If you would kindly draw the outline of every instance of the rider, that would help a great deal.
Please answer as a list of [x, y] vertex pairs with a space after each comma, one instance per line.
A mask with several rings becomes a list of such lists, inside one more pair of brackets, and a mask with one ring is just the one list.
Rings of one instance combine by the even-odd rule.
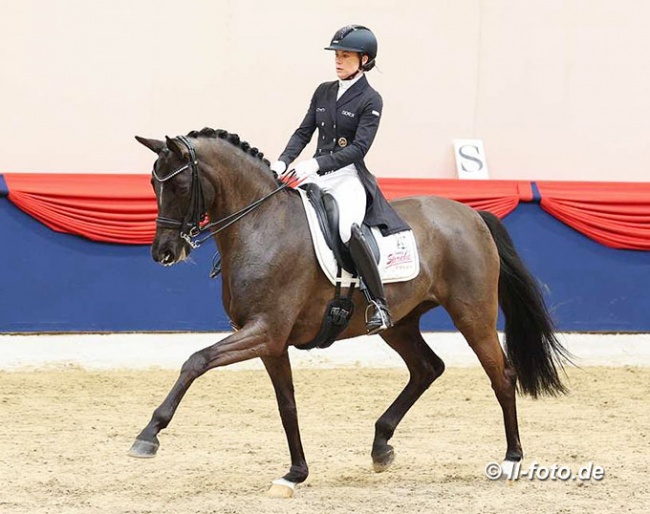
[[277, 161], [270, 168], [280, 176], [287, 172], [289, 166], [308, 144], [316, 128], [319, 128], [317, 149], [313, 158], [299, 162], [294, 168], [297, 180], [315, 183], [334, 197], [341, 208], [339, 228], [340, 237], [347, 247], [365, 287], [366, 296], [374, 310], [366, 320], [367, 333], [373, 334], [393, 326], [377, 265], [369, 246], [359, 227], [363, 223], [378, 227], [384, 236], [410, 229], [384, 198], [373, 175], [367, 169], [364, 159], [377, 133], [383, 105], [382, 98], [369, 84], [365, 74], [374, 67], [377, 53], [377, 39], [369, 28], [358, 25], [348, 25], [337, 31], [326, 49], [335, 51], [336, 81], [323, 83], [316, 88], [306, 115]]

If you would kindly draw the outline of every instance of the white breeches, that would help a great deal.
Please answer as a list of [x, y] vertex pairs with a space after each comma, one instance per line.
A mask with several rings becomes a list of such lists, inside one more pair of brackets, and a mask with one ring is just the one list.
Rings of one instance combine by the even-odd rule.
[[308, 177], [304, 183], [315, 183], [325, 192], [329, 193], [336, 199], [339, 209], [340, 214], [339, 223], [339, 232], [342, 242], [347, 243], [351, 237], [351, 226], [355, 223], [361, 225], [365, 216], [366, 206], [366, 192], [360, 180], [356, 169], [354, 165], [350, 165], [328, 174], [322, 176], [315, 174]]

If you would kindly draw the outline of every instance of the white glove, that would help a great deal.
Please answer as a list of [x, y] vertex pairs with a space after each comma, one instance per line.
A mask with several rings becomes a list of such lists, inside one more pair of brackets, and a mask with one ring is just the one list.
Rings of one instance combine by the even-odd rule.
[[274, 162], [270, 165], [270, 167], [271, 171], [275, 172], [278, 176], [279, 177], [286, 171], [287, 167], [286, 163], [283, 161], [279, 160]]
[[308, 160], [302, 161], [296, 165], [295, 169], [296, 177], [297, 181], [302, 181], [319, 170], [319, 166], [317, 160], [312, 158]]

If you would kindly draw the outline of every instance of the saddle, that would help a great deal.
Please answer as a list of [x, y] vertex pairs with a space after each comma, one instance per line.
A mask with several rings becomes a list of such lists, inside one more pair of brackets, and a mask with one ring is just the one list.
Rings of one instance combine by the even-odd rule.
[[[327, 245], [332, 251], [338, 264], [337, 278], [341, 279], [341, 269], [345, 270], [353, 276], [357, 275], [353, 261], [348, 249], [342, 241], [339, 232], [339, 222], [340, 214], [338, 205], [332, 194], [324, 193], [318, 185], [310, 183], [299, 186], [306, 192], [309, 202], [313, 206], [322, 232]], [[354, 311], [354, 304], [352, 300], [352, 295], [354, 291], [354, 284], [351, 284], [348, 293], [344, 298], [341, 294], [341, 282], [336, 281], [334, 298], [328, 303], [320, 330], [314, 339], [305, 345], [297, 346], [298, 349], [307, 350], [318, 348], [322, 349], [331, 346], [338, 336], [348, 325]], [[370, 242], [375, 259], [379, 262], [379, 249], [374, 237], [368, 227], [364, 225], [366, 230], [365, 234]]]
[[[339, 231], [339, 223], [340, 213], [338, 204], [335, 198], [331, 194], [324, 192], [318, 185], [311, 183], [298, 186], [302, 189], [305, 190], [310, 203], [314, 208], [323, 235], [328, 246], [332, 251], [339, 266], [353, 276], [357, 275], [356, 269], [348, 249], [341, 239]], [[361, 229], [365, 237], [368, 242], [376, 262], [380, 262], [380, 253], [379, 246], [373, 233], [370, 227], [363, 223]]]

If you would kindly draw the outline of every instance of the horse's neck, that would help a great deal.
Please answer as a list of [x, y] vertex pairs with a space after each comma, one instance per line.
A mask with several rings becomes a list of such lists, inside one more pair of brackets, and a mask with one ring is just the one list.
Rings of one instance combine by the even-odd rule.
[[[296, 246], [301, 247], [303, 243], [308, 244], [310, 240], [309, 231], [306, 218], [302, 212], [303, 207], [299, 195], [289, 190], [284, 190], [272, 195], [257, 207], [216, 236], [216, 241], [224, 263], [224, 272], [232, 266], [239, 268], [247, 263], [260, 262], [266, 262], [273, 257], [268, 252], [269, 247], [280, 243], [288, 249]], [[242, 207], [251, 204], [264, 196], [262, 191]]]
[[[218, 162], [219, 169], [215, 169], [215, 176], [219, 177], [215, 184], [216, 196], [209, 218], [214, 222], [230, 217], [236, 217], [238, 213], [273, 192], [278, 186], [268, 170], [261, 169], [259, 165], [241, 157], [229, 155]], [[266, 238], [280, 237], [286, 228], [277, 224], [276, 219], [291, 219], [293, 210], [300, 208], [298, 196], [282, 191], [271, 196], [257, 207], [217, 235], [217, 243], [223, 258], [228, 258], [243, 253], [263, 251], [263, 243]]]
[[222, 219], [244, 209], [270, 193], [277, 187], [269, 172], [263, 169], [256, 163], [251, 163], [242, 156], [225, 155], [220, 161], [217, 166], [216, 176], [218, 176], [216, 187], [216, 196], [211, 215], [214, 219]]

